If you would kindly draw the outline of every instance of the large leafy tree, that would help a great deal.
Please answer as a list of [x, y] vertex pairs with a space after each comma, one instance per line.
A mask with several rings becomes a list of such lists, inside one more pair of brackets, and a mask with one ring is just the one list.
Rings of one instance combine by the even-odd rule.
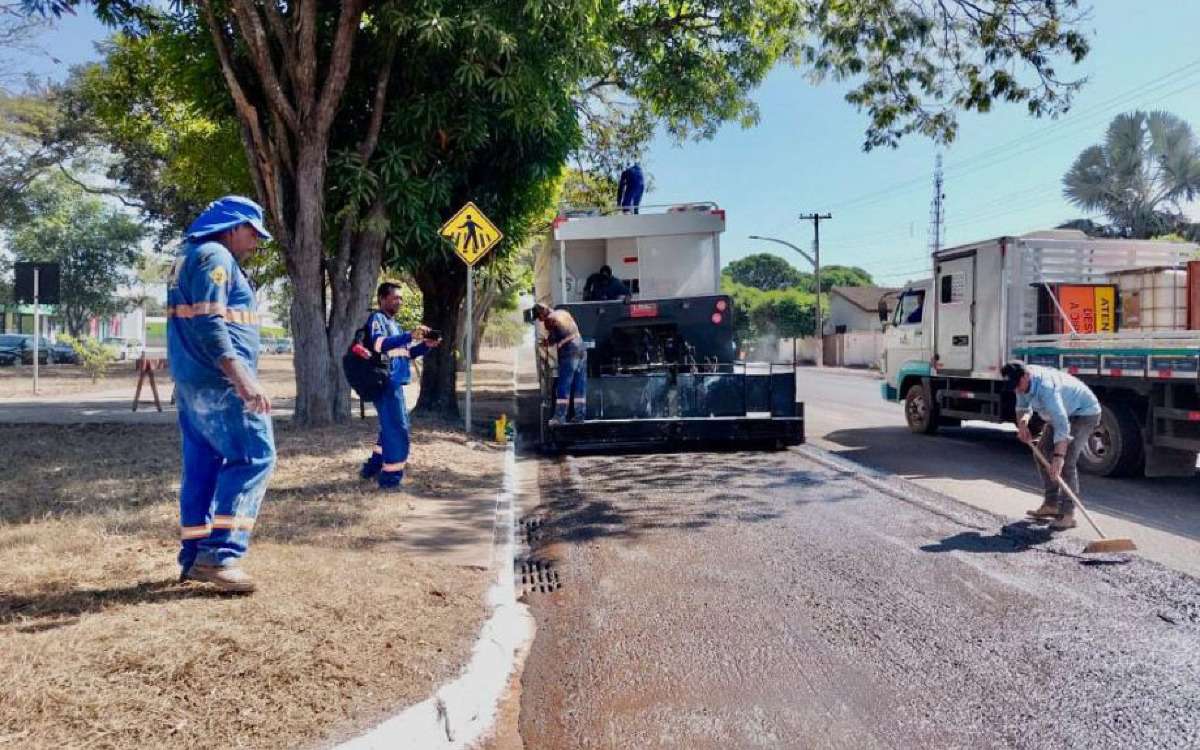
[[70, 333], [76, 336], [83, 334], [89, 319], [123, 312], [127, 302], [118, 293], [131, 279], [140, 254], [139, 244], [146, 232], [138, 221], [86, 193], [61, 175], [51, 175], [36, 181], [29, 192], [31, 218], [18, 224], [3, 227], [4, 238], [13, 255], [20, 260], [52, 261], [61, 264], [60, 284], [62, 293], [59, 312]]
[[1148, 113], [1137, 111], [1118, 115], [1109, 125], [1103, 143], [1089, 147], [1081, 152], [1063, 179], [1064, 197], [1085, 211], [1102, 212], [1111, 222], [1113, 232], [1121, 236], [1136, 238], [1148, 238], [1173, 231], [1187, 221], [1183, 214], [1182, 204], [1194, 199], [1200, 191], [1200, 146], [1190, 126], [1176, 115], [1161, 111]]
[[[411, 268], [424, 294], [430, 323], [454, 330], [466, 276], [430, 229], [469, 197], [498, 219], [533, 215], [533, 204], [549, 202], [556, 175], [572, 149], [594, 147], [582, 166], [621, 164], [659, 124], [676, 137], [709, 135], [724, 121], [752, 124], [758, 116], [749, 94], [779, 60], [806, 64], [816, 76], [830, 75], [855, 82], [850, 101], [870, 113], [867, 146], [891, 144], [912, 131], [950, 140], [957, 109], [987, 110], [995, 100], [1024, 101], [1035, 115], [1059, 111], [1077, 84], [1060, 79], [1053, 66], [1064, 57], [1078, 61], [1088, 46], [1072, 25], [1075, 0], [704, 0], [689, 4], [639, 0], [419, 0], [409, 3], [349, 0], [333, 5], [306, 0], [183, 1], [171, 21], [173, 32], [206, 39], [225, 87], [220, 101], [205, 102], [209, 112], [226, 107], [236, 114], [254, 192], [268, 209], [295, 295], [291, 315], [296, 344], [297, 421], [323, 424], [344, 414], [337, 360], [385, 257]], [[432, 359], [422, 382], [423, 406], [453, 412], [453, 351], [447, 347]], [[150, 0], [97, 0], [100, 18], [145, 32], [165, 28]], [[26, 0], [31, 7], [66, 13], [81, 0]], [[523, 159], [525, 165], [504, 165], [498, 159]], [[429, 71], [430, 58], [445, 67]]]
[[798, 287], [803, 284], [805, 275], [779, 256], [768, 253], [759, 253], [728, 263], [723, 272], [735, 283], [766, 291]]

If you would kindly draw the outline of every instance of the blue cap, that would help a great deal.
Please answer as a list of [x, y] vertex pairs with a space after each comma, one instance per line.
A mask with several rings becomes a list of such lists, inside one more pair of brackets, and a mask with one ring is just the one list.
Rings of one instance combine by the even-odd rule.
[[263, 210], [256, 202], [241, 196], [227, 196], [214, 201], [194, 220], [185, 233], [187, 239], [192, 240], [226, 231], [248, 223], [253, 227], [262, 239], [269, 240], [273, 238], [265, 227]]

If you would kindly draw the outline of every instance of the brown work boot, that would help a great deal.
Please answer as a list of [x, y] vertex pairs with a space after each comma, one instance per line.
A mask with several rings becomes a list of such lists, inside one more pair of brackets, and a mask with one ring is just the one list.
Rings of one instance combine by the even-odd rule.
[[1058, 502], [1044, 501], [1041, 506], [1034, 510], [1026, 511], [1027, 515], [1036, 519], [1052, 519], [1058, 517], [1060, 513]]
[[1073, 512], [1059, 516], [1050, 522], [1049, 528], [1054, 531], [1062, 531], [1074, 528], [1077, 526]]
[[233, 593], [252, 593], [255, 589], [255, 584], [249, 575], [238, 566], [216, 566], [195, 564], [184, 573], [184, 579], [200, 582], [212, 583], [222, 591]]

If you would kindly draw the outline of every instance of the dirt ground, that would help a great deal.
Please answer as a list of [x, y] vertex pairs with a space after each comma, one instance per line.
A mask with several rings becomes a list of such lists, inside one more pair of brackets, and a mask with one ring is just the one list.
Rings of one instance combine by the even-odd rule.
[[[45, 396], [67, 395], [110, 390], [127, 386], [131, 396], [136, 385], [137, 375], [132, 362], [114, 363], [106, 377], [94, 383], [83, 368], [75, 365], [56, 364], [39, 367], [39, 394]], [[33, 367], [24, 365], [0, 367], [0, 398], [32, 396]], [[160, 374], [160, 384], [168, 379]]]
[[[358, 466], [374, 442], [374, 419], [306, 433], [277, 420], [278, 462], [245, 566], [260, 583], [253, 597], [224, 597], [201, 585], [176, 583], [178, 429], [164, 425], [0, 426], [0, 664], [0, 748], [283, 747], [323, 746], [367, 728], [398, 709], [422, 700], [464, 665], [485, 613], [486, 569], [426, 561], [401, 551], [405, 520], [424, 501], [492, 491], [501, 484], [502, 451], [494, 446], [467, 443], [459, 427], [415, 418], [414, 446], [405, 492], [385, 495], [355, 478]], [[502, 398], [512, 375], [510, 353], [475, 370], [484, 398]], [[263, 375], [275, 397], [291, 396], [286, 358], [268, 358]]]
[[[39, 395], [52, 397], [77, 395], [81, 397], [99, 393], [107, 393], [127, 388], [131, 401], [139, 378], [133, 361], [113, 363], [105, 376], [94, 383], [81, 366], [58, 364], [39, 367]], [[295, 390], [291, 355], [264, 355], [259, 362], [259, 374], [272, 398], [294, 398]], [[32, 397], [33, 366], [0, 366], [0, 398]], [[155, 379], [163, 400], [170, 399], [171, 381], [169, 369], [155, 371]], [[142, 395], [143, 403], [152, 399], [148, 382]]]

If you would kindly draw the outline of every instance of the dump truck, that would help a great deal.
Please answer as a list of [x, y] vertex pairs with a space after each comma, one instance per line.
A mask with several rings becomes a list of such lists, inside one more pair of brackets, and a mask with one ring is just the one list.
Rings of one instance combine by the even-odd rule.
[[966, 420], [1001, 422], [1014, 420], [1015, 395], [1005, 389], [999, 369], [1012, 358], [1073, 373], [1094, 391], [1102, 405], [1102, 420], [1081, 454], [1080, 467], [1090, 473], [1108, 476], [1175, 476], [1195, 474], [1200, 442], [1200, 265], [1196, 244], [1178, 242], [1094, 239], [1069, 229], [994, 238], [932, 253], [932, 278], [908, 284], [891, 314], [881, 304], [880, 317], [885, 323], [882, 398], [902, 403], [910, 432], [925, 435]]
[[[725, 227], [725, 213], [713, 202], [629, 209], [563, 208], [535, 255], [535, 300], [553, 309], [569, 310], [579, 327], [586, 354], [587, 375], [586, 412], [561, 423], [553, 422], [556, 364], [552, 348], [539, 347], [541, 445], [548, 450], [624, 448], [710, 443], [779, 447], [800, 444], [804, 438], [803, 404], [796, 401], [795, 364], [739, 360], [734, 333], [734, 310], [731, 298], [720, 293], [720, 236]], [[584, 301], [585, 280], [607, 264], [626, 292], [619, 300]], [[546, 333], [538, 323], [539, 338]]]

